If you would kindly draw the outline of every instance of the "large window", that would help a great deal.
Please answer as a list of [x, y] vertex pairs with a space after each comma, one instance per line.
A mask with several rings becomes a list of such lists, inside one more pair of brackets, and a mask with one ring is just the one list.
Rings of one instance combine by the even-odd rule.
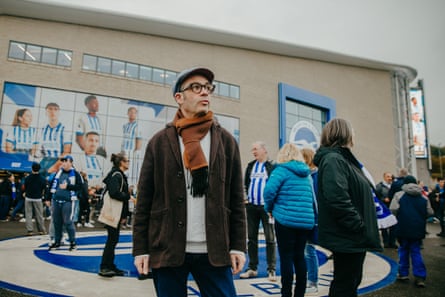
[[33, 62], [37, 63], [67, 67], [71, 67], [72, 55], [72, 51], [48, 47], [20, 42], [14, 41], [10, 41], [9, 51], [8, 56], [10, 59], [14, 59]]
[[[171, 71], [166, 69], [133, 63], [104, 57], [100, 57], [87, 54], [83, 54], [83, 62], [82, 69], [85, 71], [107, 74], [120, 77], [125, 77], [138, 80], [147, 81], [170, 86], [174, 84], [178, 73], [174, 71]], [[213, 81], [216, 86], [214, 94], [220, 96], [236, 99], [240, 99], [240, 87], [232, 84], [217, 81]]]
[[280, 133], [279, 143], [281, 147], [285, 143], [291, 142], [303, 147], [311, 147], [314, 149], [318, 148], [321, 131], [324, 126], [329, 120], [335, 116], [336, 109], [334, 100], [330, 98], [301, 89], [280, 82], [279, 87]]

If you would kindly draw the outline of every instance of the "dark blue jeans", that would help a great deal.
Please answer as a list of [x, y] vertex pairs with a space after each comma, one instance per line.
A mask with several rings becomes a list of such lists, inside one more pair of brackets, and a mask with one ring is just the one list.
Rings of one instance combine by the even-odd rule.
[[52, 203], [52, 218], [54, 226], [55, 236], [55, 243], [60, 244], [62, 237], [62, 232], [64, 226], [69, 236], [69, 240], [71, 243], [75, 243], [75, 229], [73, 221], [74, 209], [74, 204], [72, 201], [60, 202], [53, 200]]
[[248, 251], [249, 261], [248, 268], [256, 271], [258, 268], [259, 259], [258, 261], [258, 235], [259, 231], [260, 223], [261, 222], [263, 226], [266, 243], [266, 248], [267, 270], [270, 271], [270, 270], [275, 271], [276, 267], [275, 240], [274, 229], [273, 224], [269, 224], [269, 216], [264, 209], [264, 206], [260, 205], [254, 205], [250, 203], [246, 205], [247, 222], [248, 232]]
[[412, 271], [414, 276], [419, 278], [426, 279], [426, 269], [421, 253], [421, 239], [398, 239], [400, 245], [398, 250], [399, 260], [399, 266], [398, 271], [400, 276], [408, 276], [410, 267], [410, 259], [411, 257]]
[[11, 217], [13, 220], [16, 216], [18, 212], [24, 212], [24, 209], [25, 199], [20, 198], [17, 202], [17, 203], [13, 210], [11, 214]]
[[[275, 220], [275, 227], [279, 253], [280, 257], [281, 283], [282, 287], [281, 291], [282, 297], [303, 297], [305, 293], [306, 287], [307, 269], [304, 254], [306, 243], [311, 230], [305, 230], [286, 227]], [[295, 273], [295, 288], [294, 295], [292, 295], [292, 285], [294, 278], [294, 271]]]
[[188, 275], [191, 273], [199, 288], [202, 297], [232, 297], [237, 296], [234, 285], [233, 278], [230, 266], [220, 267], [212, 266], [209, 262], [207, 254], [186, 254], [185, 260], [182, 266], [178, 267], [169, 267], [152, 269], [154, 284], [158, 297], [187, 297], [187, 283]]

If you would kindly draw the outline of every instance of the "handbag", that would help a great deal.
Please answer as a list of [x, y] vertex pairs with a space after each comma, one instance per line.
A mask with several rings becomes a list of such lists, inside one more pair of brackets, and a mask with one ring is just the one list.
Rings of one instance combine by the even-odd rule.
[[[103, 204], [98, 220], [103, 223], [112, 227], [117, 228], [120, 221], [121, 216], [123, 207], [123, 201], [121, 201], [111, 198], [107, 189], [105, 189], [103, 197]], [[122, 193], [123, 185], [123, 178], [120, 189]], [[114, 174], [120, 174], [119, 172], [115, 172]]]

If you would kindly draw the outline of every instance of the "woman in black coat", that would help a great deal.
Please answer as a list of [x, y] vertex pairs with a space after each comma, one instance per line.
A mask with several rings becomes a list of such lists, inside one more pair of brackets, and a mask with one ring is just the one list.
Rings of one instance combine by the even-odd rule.
[[362, 279], [363, 264], [367, 250], [382, 251], [377, 223], [376, 211], [370, 182], [362, 170], [362, 166], [352, 153], [351, 149], [353, 145], [353, 131], [349, 122], [343, 119], [335, 118], [328, 122], [322, 131], [320, 147], [314, 158], [314, 163], [318, 168], [319, 235], [319, 244], [333, 252], [334, 270], [334, 277], [329, 290], [329, 297], [357, 297], [357, 289]]
[[129, 166], [129, 161], [127, 157], [124, 153], [120, 153], [111, 155], [111, 162], [113, 163], [113, 167], [104, 180], [106, 188], [111, 199], [115, 199], [123, 202], [119, 218], [114, 218], [119, 221], [116, 227], [105, 224], [108, 236], [103, 253], [101, 262], [99, 275], [104, 277], [123, 276], [125, 271], [118, 269], [114, 263], [115, 255], [115, 248], [119, 240], [120, 226], [120, 222], [122, 218], [126, 217], [126, 207], [131, 196], [129, 190], [127, 178], [124, 172], [128, 170]]

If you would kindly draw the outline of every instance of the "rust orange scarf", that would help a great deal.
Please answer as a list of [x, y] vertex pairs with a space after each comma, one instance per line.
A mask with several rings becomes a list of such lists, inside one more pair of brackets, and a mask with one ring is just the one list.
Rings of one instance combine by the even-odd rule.
[[201, 147], [200, 142], [202, 139], [208, 132], [213, 122], [213, 114], [210, 110], [203, 116], [190, 119], [184, 117], [180, 109], [178, 109], [173, 122], [180, 137], [181, 135], [184, 146], [184, 155], [183, 153], [184, 166], [191, 171], [192, 179], [192, 196], [202, 196], [206, 194], [208, 187], [208, 164]]

